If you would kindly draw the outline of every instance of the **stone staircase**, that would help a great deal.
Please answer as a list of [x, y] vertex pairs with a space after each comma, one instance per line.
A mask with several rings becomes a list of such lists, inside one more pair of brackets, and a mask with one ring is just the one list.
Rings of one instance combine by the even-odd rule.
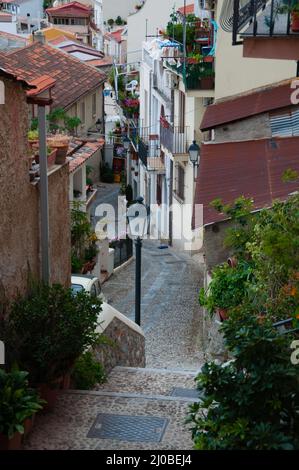
[[185, 370], [115, 367], [110, 374], [106, 383], [98, 386], [92, 391], [71, 390], [61, 394], [56, 407], [52, 413], [38, 416], [34, 428], [25, 445], [25, 449], [53, 449], [136, 450], [140, 449], [163, 450], [191, 450], [193, 446], [191, 438], [191, 433], [185, 421], [189, 405], [199, 399], [194, 380], [196, 372]]

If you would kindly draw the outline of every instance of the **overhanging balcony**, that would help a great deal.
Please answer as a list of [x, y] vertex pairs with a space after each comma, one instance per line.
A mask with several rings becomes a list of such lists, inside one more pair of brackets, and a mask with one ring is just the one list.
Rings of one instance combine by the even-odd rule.
[[299, 60], [299, 12], [293, 11], [295, 5], [299, 3], [295, 0], [249, 0], [245, 6], [241, 7], [241, 0], [234, 0], [233, 25], [233, 45], [243, 44], [243, 56], [253, 58], [276, 59]]
[[214, 67], [213, 58], [211, 58], [209, 62], [202, 62], [196, 63], [190, 58], [186, 58], [185, 62], [178, 61], [176, 64], [165, 62], [166, 67], [168, 68], [178, 75], [182, 77], [186, 90], [214, 90]]
[[188, 153], [187, 144], [187, 127], [174, 126], [167, 122], [164, 118], [160, 125], [160, 142], [162, 146], [174, 155], [179, 154], [184, 154]]

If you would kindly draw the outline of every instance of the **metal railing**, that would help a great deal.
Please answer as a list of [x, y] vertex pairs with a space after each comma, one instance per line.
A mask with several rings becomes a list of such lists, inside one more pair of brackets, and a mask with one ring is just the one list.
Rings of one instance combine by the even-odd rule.
[[[233, 19], [233, 45], [242, 44], [242, 41], [238, 41], [238, 34], [241, 33], [241, 37], [254, 37], [261, 36], [265, 37], [280, 36], [284, 36], [292, 34], [298, 34], [299, 32], [292, 29], [292, 8], [297, 4], [297, 0], [250, 0], [243, 6], [241, 6], [241, 0], [234, 0]], [[248, 25], [248, 29], [244, 31], [246, 25]]]
[[143, 164], [147, 167], [147, 161], [148, 157], [149, 149], [148, 145], [141, 139], [143, 138], [139, 138], [138, 149], [138, 154], [139, 158]]
[[182, 62], [179, 66], [170, 64], [166, 62], [167, 67], [171, 69], [174, 72], [182, 77], [186, 88], [190, 90], [213, 89], [214, 87], [214, 64], [210, 62], [204, 62], [188, 64], [188, 57], [185, 62], [186, 63]]
[[173, 154], [184, 154], [188, 152], [187, 147], [187, 127], [183, 128], [179, 126], [173, 126], [169, 123], [166, 128], [165, 125], [160, 124], [160, 141], [163, 146]]

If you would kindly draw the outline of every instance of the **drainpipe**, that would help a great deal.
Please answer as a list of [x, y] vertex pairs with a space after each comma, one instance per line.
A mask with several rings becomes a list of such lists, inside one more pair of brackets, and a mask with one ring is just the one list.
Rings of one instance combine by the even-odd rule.
[[42, 275], [42, 280], [45, 284], [49, 284], [50, 280], [50, 270], [49, 247], [49, 216], [48, 193], [47, 155], [46, 132], [46, 107], [38, 105], [38, 120], [39, 142], [39, 153], [40, 175], [40, 213], [41, 235], [41, 253]]

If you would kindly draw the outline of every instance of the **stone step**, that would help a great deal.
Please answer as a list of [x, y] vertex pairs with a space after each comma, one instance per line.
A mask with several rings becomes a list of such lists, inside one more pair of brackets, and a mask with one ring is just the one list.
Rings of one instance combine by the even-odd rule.
[[197, 374], [193, 371], [179, 370], [159, 369], [120, 367], [115, 367], [109, 375], [106, 383], [96, 386], [95, 392], [101, 392], [109, 394], [113, 393], [129, 396], [132, 398], [145, 397], [168, 397], [172, 400], [184, 399], [188, 401], [194, 401], [198, 396], [196, 388], [195, 378]]

